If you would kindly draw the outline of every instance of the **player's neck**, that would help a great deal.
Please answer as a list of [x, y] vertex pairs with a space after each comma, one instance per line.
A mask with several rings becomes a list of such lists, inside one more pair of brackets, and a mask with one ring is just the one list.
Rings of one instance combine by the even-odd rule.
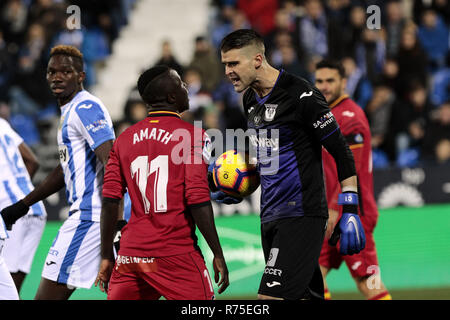
[[80, 92], [84, 90], [83, 86], [80, 86], [78, 89], [73, 92], [70, 96], [59, 99], [57, 99], [57, 104], [58, 102], [59, 107], [61, 107], [65, 105], [71, 101], [72, 101], [75, 96]]
[[339, 97], [338, 97], [333, 101], [330, 103], [329, 104], [330, 109], [334, 108], [336, 106], [342, 101], [346, 98], [349, 97], [347, 93], [346, 95], [345, 91], [344, 93], [341, 93]]
[[174, 107], [169, 106], [166, 104], [152, 104], [154, 105], [150, 105], [148, 109], [148, 113], [156, 111], [167, 111], [179, 113], [177, 109]]
[[257, 93], [259, 97], [263, 97], [270, 93], [276, 83], [280, 73], [280, 71], [270, 65], [266, 64], [261, 66], [260, 74], [259, 74], [254, 82], [251, 87]]

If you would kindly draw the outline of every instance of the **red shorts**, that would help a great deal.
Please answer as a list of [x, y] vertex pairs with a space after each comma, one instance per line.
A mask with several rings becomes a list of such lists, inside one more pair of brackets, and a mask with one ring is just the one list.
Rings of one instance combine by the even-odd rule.
[[107, 300], [157, 300], [162, 296], [169, 300], [210, 300], [214, 299], [214, 293], [211, 280], [202, 256], [197, 250], [186, 254], [166, 257], [144, 258], [118, 256], [110, 279]]
[[365, 231], [366, 241], [365, 248], [360, 253], [351, 255], [341, 255], [339, 252], [339, 246], [340, 242], [335, 246], [330, 246], [328, 243], [328, 239], [325, 239], [323, 243], [319, 260], [319, 265], [329, 269], [338, 269], [344, 260], [353, 278], [354, 277], [363, 277], [372, 275], [377, 272], [379, 272], [378, 266], [378, 262], [373, 234], [374, 229], [377, 221], [368, 221], [362, 217], [361, 222]]

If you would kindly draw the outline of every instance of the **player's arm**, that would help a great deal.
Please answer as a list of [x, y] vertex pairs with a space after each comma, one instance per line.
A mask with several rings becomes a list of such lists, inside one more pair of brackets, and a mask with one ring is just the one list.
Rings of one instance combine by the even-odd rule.
[[94, 151], [97, 157], [102, 163], [105, 167], [108, 161], [111, 149], [112, 149], [113, 143], [114, 140], [108, 140], [97, 147]]
[[224, 257], [215, 225], [213, 212], [211, 204], [206, 167], [211, 155], [211, 151], [208, 145], [209, 138], [205, 132], [201, 140], [193, 141], [193, 145], [191, 148], [191, 161], [185, 164], [185, 196], [187, 208], [196, 224], [214, 255], [213, 264], [215, 281], [219, 286], [218, 292], [221, 293], [229, 286], [228, 271]]
[[[224, 257], [215, 225], [212, 207], [210, 201], [208, 201], [201, 204], [195, 205], [191, 205], [189, 208], [195, 223], [205, 239], [214, 256], [213, 262], [214, 274], [214, 279], [219, 287], [218, 293], [220, 294], [225, 291], [229, 284], [229, 279], [227, 266]], [[222, 276], [219, 282], [219, 274]]]
[[100, 290], [104, 293], [107, 289], [114, 262], [114, 257], [113, 244], [117, 221], [118, 221], [122, 198], [125, 191], [124, 180], [121, 171], [119, 157], [116, 149], [116, 145], [113, 145], [105, 169], [104, 183], [102, 193], [102, 207], [100, 221], [101, 243], [100, 251], [101, 257], [101, 262], [97, 278], [95, 282], [96, 287], [100, 283]]
[[300, 121], [307, 121], [306, 126], [310, 128], [314, 136], [320, 143], [333, 157], [336, 163], [337, 173], [342, 192], [338, 197], [338, 204], [343, 206], [343, 214], [329, 241], [333, 246], [340, 239], [340, 250], [341, 254], [352, 254], [357, 253], [365, 247], [365, 237], [363, 228], [358, 215], [358, 192], [356, 172], [353, 156], [325, 99], [321, 93], [314, 87], [310, 87], [312, 94], [301, 99], [300, 100], [302, 104], [300, 110], [302, 117]]
[[58, 165], [44, 180], [41, 184], [40, 184], [23, 199], [8, 207], [4, 208], [1, 212], [4, 221], [8, 229], [11, 230], [12, 225], [20, 218], [25, 215], [26, 215], [30, 207], [37, 202], [45, 199], [49, 196], [57, 192], [65, 186], [63, 171], [61, 165]]
[[31, 179], [32, 179], [39, 168], [39, 163], [37, 157], [28, 145], [24, 142], [22, 142], [19, 146], [18, 148]]
[[[341, 192], [341, 188], [338, 183], [336, 168], [333, 164], [324, 163], [327, 185], [327, 189], [330, 188], [327, 193], [329, 197], [328, 201], [329, 215], [328, 228], [327, 226], [326, 238], [329, 239], [336, 224], [339, 213], [338, 197]], [[350, 132], [342, 132], [347, 143], [352, 153], [357, 175], [361, 171], [365, 138], [363, 132], [364, 132], [354, 119], [350, 126], [344, 122], [342, 124], [345, 128], [351, 127]], [[361, 195], [358, 196], [359, 200], [361, 199]]]
[[102, 208], [100, 221], [101, 241], [101, 261], [97, 277], [95, 281], [95, 286], [98, 286], [102, 292], [107, 292], [109, 281], [114, 264], [114, 260], [113, 243], [116, 226], [118, 220], [120, 204], [120, 200], [118, 199], [104, 197], [102, 200]]
[[330, 245], [335, 245], [340, 237], [340, 250], [341, 254], [350, 254], [359, 253], [365, 246], [365, 234], [358, 213], [358, 192], [356, 171], [352, 153], [347, 144], [338, 127], [337, 130], [327, 137], [323, 143], [324, 146], [333, 157], [335, 159], [338, 177], [341, 188], [341, 192], [338, 196], [338, 205], [343, 205], [342, 216], [329, 240]]

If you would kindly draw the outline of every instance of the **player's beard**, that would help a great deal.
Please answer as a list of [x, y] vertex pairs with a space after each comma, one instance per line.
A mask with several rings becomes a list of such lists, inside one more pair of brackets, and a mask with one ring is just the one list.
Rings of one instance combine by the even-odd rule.
[[337, 90], [329, 92], [329, 98], [328, 98], [324, 95], [326, 99], [328, 104], [330, 105], [332, 104], [342, 95], [340, 90]]

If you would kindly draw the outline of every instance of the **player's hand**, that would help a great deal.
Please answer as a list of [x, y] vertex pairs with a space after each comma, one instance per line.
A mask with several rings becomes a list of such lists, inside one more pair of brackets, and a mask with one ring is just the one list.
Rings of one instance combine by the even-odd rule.
[[343, 213], [333, 234], [334, 235], [336, 231], [340, 234], [340, 253], [343, 255], [352, 255], [358, 253], [364, 249], [366, 240], [364, 230], [362, 224], [358, 215], [349, 213]]
[[29, 210], [29, 206], [28, 206], [21, 200], [3, 209], [1, 212], [2, 217], [7, 229], [7, 230], [11, 230], [13, 225], [18, 219], [27, 214]]
[[223, 257], [219, 258], [220, 257], [214, 257], [213, 261], [214, 277], [215, 282], [218, 286], [219, 287], [218, 292], [220, 294], [226, 290], [226, 289], [229, 285], [229, 276], [227, 266]]
[[240, 203], [243, 199], [244, 198], [232, 196], [220, 190], [217, 191], [209, 193], [211, 194], [211, 199], [219, 203], [224, 204], [228, 204], [226, 205], [232, 204], [236, 204]]
[[327, 227], [325, 235], [325, 239], [330, 239], [334, 229], [336, 227], [339, 215], [339, 211], [330, 209], [328, 210], [329, 216], [327, 223]]
[[113, 261], [109, 259], [102, 259], [101, 262], [98, 274], [94, 284], [97, 286], [99, 285], [99, 289], [103, 292], [107, 293], [109, 281], [111, 276], [114, 265], [114, 261]]

